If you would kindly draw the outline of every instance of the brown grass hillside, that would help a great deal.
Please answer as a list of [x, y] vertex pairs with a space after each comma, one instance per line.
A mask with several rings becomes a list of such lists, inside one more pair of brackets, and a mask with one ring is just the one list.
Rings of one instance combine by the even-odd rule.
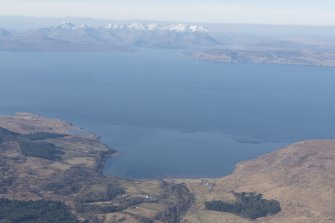
[[185, 218], [193, 223], [204, 222], [211, 222], [242, 223], [251, 221], [227, 213], [223, 213], [204, 210], [204, 202], [210, 200], [216, 199], [227, 200], [232, 199], [230, 191], [243, 192], [254, 192], [263, 194], [266, 199], [274, 199], [280, 202], [282, 210], [279, 214], [272, 216], [257, 219], [256, 222], [281, 223], [326, 223], [335, 222], [335, 140], [321, 140], [319, 141], [307, 141], [294, 144], [256, 159], [239, 163], [232, 174], [223, 178], [217, 179], [187, 180], [179, 180], [187, 183], [188, 187], [195, 193], [196, 201]]

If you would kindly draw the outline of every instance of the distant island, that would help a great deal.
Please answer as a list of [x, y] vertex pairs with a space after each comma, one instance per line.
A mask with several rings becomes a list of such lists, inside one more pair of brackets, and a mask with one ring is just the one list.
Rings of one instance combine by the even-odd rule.
[[136, 222], [149, 223], [157, 222], [178, 223], [235, 222], [245, 223], [250, 222], [271, 223], [334, 222], [335, 216], [334, 210], [335, 164], [335, 140], [329, 140], [300, 142], [250, 161], [238, 163], [232, 174], [222, 178], [212, 179], [180, 179], [144, 180], [126, 179], [103, 175], [102, 171], [107, 158], [115, 155], [116, 151], [101, 142], [98, 136], [62, 120], [45, 118], [37, 115], [26, 113], [18, 113], [11, 117], [0, 116], [0, 222], [21, 223], [40, 222], [75, 223], [79, 222], [86, 223]]
[[335, 55], [334, 51], [307, 49], [252, 49], [212, 49], [214, 50], [195, 51], [191, 53], [191, 56], [196, 59], [208, 61], [212, 61], [230, 63], [246, 63], [269, 64], [282, 64], [305, 65], [309, 65], [324, 66], [335, 67]]
[[0, 51], [11, 51], [20, 52], [24, 51], [43, 52], [113, 52], [126, 51], [130, 52], [145, 48], [150, 49], [176, 49], [187, 51], [187, 54], [196, 59], [229, 63], [259, 63], [308, 65], [327, 66], [335, 66], [335, 38], [332, 36], [321, 36], [309, 35], [272, 37], [240, 34], [224, 33], [213, 33], [204, 26], [193, 24], [170, 24], [148, 23], [111, 23], [99, 26], [76, 25], [70, 22], [65, 22], [57, 26], [30, 29], [25, 31], [14, 31], [5, 29], [0, 27]]

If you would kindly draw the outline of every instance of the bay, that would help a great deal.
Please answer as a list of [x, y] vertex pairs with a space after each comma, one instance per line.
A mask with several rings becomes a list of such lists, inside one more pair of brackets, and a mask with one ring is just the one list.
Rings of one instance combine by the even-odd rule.
[[64, 119], [102, 136], [105, 143], [119, 151], [119, 155], [109, 160], [105, 168], [105, 174], [133, 178], [194, 177], [216, 177], [225, 175], [232, 171], [237, 162], [253, 158], [299, 140], [334, 138], [335, 132], [335, 69], [327, 67], [264, 64], [228, 64], [195, 60], [179, 51], [171, 50], [141, 50], [137, 52], [97, 53], [0, 52], [0, 113], [7, 116], [20, 111], [34, 113], [48, 117]]

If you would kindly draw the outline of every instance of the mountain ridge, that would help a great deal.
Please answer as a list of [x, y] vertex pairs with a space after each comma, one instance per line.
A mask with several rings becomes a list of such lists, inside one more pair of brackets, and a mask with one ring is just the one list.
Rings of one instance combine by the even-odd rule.
[[[112, 23], [97, 27], [82, 25], [76, 25], [69, 22], [65, 22], [60, 25], [28, 30], [24, 32], [14, 33], [4, 30], [0, 32], [2, 39], [2, 44], [0, 50], [42, 50], [59, 51], [57, 50], [97, 51], [126, 50], [129, 48], [143, 47], [156, 48], [198, 48], [218, 45], [220, 43], [212, 37], [207, 29], [202, 26], [185, 24], [153, 24], [131, 23], [127, 24], [119, 23]], [[45, 43], [46, 39], [49, 42]]]
[[215, 223], [231, 220], [228, 222], [254, 222], [226, 213], [215, 213], [204, 209], [203, 203], [214, 199], [231, 200], [231, 192], [247, 193], [251, 192], [264, 195], [265, 199], [274, 199], [281, 203], [281, 212], [275, 215], [257, 219], [256, 222], [263, 223], [326, 223], [335, 222], [335, 155], [335, 140], [312, 140], [295, 143], [286, 147], [264, 155], [255, 159], [241, 162], [237, 164], [233, 172], [227, 176], [216, 179], [180, 180], [174, 182], [184, 182], [195, 195], [196, 201], [193, 207], [192, 206], [186, 216], [192, 223], [211, 222]]

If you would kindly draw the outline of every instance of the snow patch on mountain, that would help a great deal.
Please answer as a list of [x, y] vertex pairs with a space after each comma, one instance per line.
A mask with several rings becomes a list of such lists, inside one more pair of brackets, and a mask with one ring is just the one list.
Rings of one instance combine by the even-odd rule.
[[128, 30], [149, 31], [162, 31], [183, 32], [204, 33], [206, 33], [210, 32], [205, 28], [206, 27], [196, 25], [178, 24], [167, 25], [159, 24], [153, 24], [155, 23], [149, 24], [132, 23], [130, 24], [123, 24], [111, 23], [113, 24], [108, 24], [103, 27], [104, 29], [115, 30]]
[[70, 31], [79, 30], [86, 29], [90, 28], [85, 24], [79, 25], [74, 25], [73, 23], [69, 22], [64, 22], [60, 25], [55, 27], [51, 27], [55, 30], [61, 30]]
[[[127, 24], [119, 23], [111, 23], [96, 29], [97, 30], [116, 30], [143, 31], [166, 31], [182, 33], [207, 33], [209, 32], [205, 27], [197, 25], [179, 24], [160, 24], [150, 23], [152, 24], [132, 23]], [[65, 22], [60, 25], [52, 28], [55, 30], [60, 30], [69, 31], [82, 30], [88, 29], [91, 28], [86, 25], [75, 25], [70, 22]]]

